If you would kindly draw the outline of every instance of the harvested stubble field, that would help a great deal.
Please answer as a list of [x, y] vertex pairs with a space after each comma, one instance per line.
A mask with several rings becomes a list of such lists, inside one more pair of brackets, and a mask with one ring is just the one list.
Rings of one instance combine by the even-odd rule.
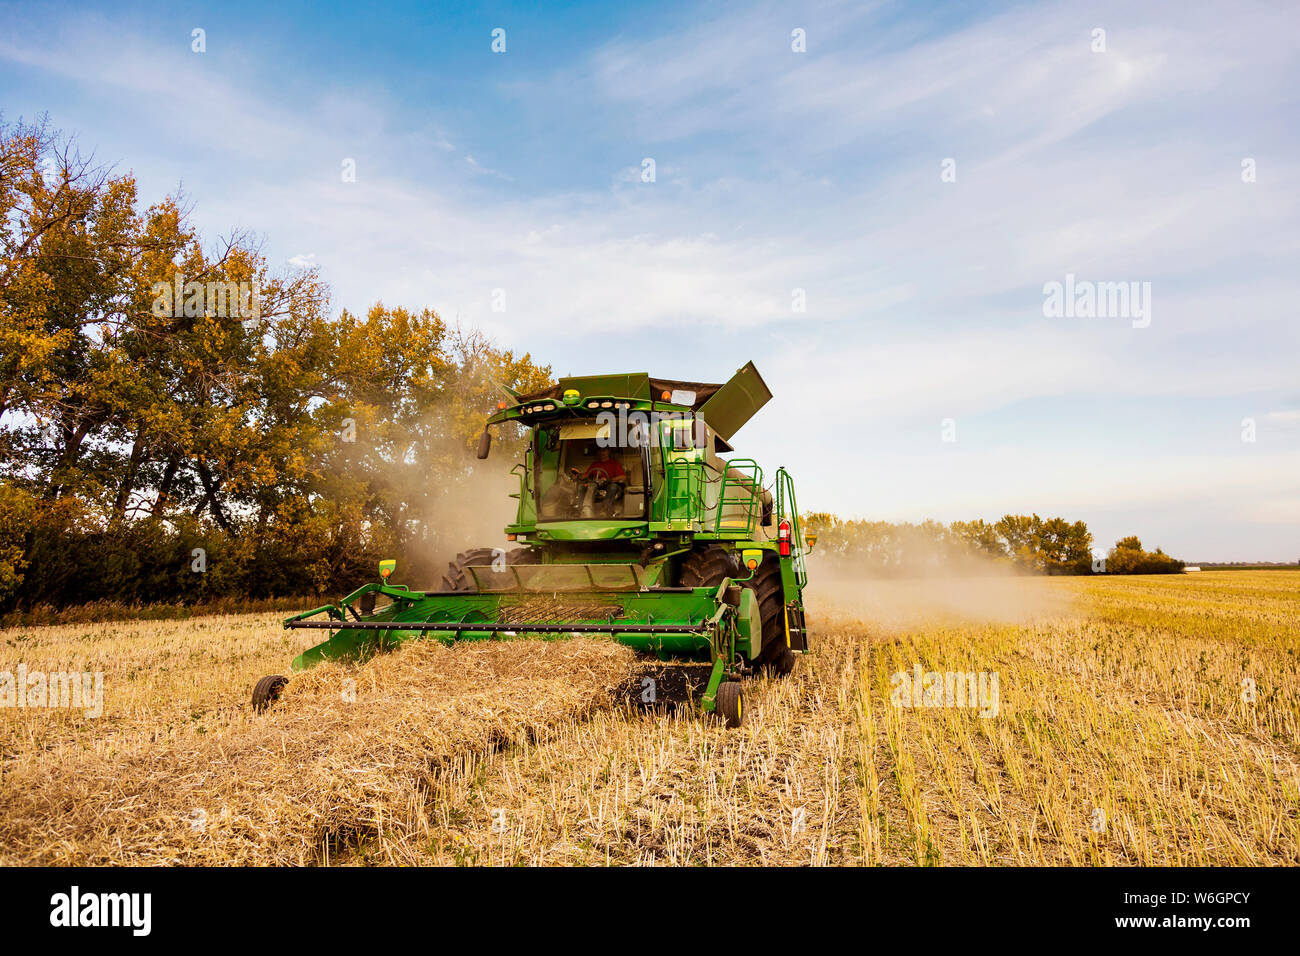
[[[441, 646], [425, 642], [359, 666], [329, 665], [296, 677], [270, 715], [252, 715], [247, 693], [259, 675], [277, 671], [312, 638], [281, 630], [278, 613], [0, 630], [0, 670], [103, 671], [103, 717], [65, 709], [0, 708], [0, 863], [822, 864], [1295, 864], [1300, 861], [1300, 576], [1283, 572], [1216, 572], [1165, 577], [836, 582], [813, 568], [814, 648], [789, 679], [748, 682], [745, 727], [729, 732], [682, 709], [646, 713], [623, 702], [645, 666], [620, 647], [586, 640]], [[978, 707], [894, 707], [892, 674], [925, 671], [997, 674], [997, 713], [981, 717]]]

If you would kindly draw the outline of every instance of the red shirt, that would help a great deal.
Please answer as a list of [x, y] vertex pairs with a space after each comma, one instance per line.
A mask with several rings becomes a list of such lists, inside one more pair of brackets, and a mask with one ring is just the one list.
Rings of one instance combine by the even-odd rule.
[[599, 476], [607, 480], [617, 480], [626, 478], [625, 469], [616, 461], [611, 459], [606, 461], [597, 460], [592, 462], [586, 471], [581, 476], [582, 480]]

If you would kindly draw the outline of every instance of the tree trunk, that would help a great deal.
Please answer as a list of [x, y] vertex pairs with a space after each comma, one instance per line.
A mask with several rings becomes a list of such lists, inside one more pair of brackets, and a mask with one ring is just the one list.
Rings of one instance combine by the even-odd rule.
[[175, 479], [179, 464], [179, 456], [173, 453], [168, 459], [159, 487], [158, 495], [151, 512], [151, 516], [155, 518], [163, 517], [165, 508]]
[[205, 493], [205, 497], [213, 516], [220, 528], [233, 536], [237, 536], [235, 530], [227, 518], [216, 495], [219, 488], [219, 482], [215, 482], [204, 461], [200, 459], [197, 464], [197, 468]]
[[112, 523], [117, 524], [123, 520], [128, 502], [132, 492], [144, 448], [143, 427], [137, 431], [124, 477], [117, 492], [114, 504]]
[[80, 449], [93, 424], [88, 418], [74, 429], [66, 425], [61, 428], [65, 441], [64, 450], [58, 463], [53, 470], [51, 483], [44, 496], [48, 499], [56, 500], [62, 497], [67, 488], [61, 479], [72, 467], [80, 456]]

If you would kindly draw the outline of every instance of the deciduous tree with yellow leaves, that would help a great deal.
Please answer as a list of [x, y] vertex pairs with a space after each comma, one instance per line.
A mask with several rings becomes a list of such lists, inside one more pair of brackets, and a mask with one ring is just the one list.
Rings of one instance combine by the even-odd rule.
[[[177, 194], [142, 209], [133, 177], [95, 164], [45, 122], [6, 124], [0, 119], [0, 578], [0, 608], [106, 599], [128, 603], [191, 601], [207, 597], [291, 595], [348, 589], [372, 573], [375, 558], [396, 556], [432, 575], [434, 558], [467, 542], [442, 540], [441, 529], [454, 527], [462, 495], [510, 457], [479, 464], [469, 452], [500, 384], [529, 391], [550, 383], [550, 370], [445, 323], [436, 313], [375, 305], [364, 316], [330, 312], [328, 289], [314, 268], [273, 272], [257, 244], [241, 232], [206, 244], [189, 223], [186, 199]], [[205, 573], [192, 573], [191, 554], [203, 548]], [[240, 290], [255, 290], [255, 309], [239, 301]]]

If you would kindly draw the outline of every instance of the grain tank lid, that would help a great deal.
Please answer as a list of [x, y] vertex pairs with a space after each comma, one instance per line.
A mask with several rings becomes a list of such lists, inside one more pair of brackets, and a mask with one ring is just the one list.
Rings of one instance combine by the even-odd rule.
[[697, 409], [700, 415], [725, 442], [729, 442], [733, 435], [773, 397], [752, 361], [740, 369], [729, 381], [719, 388]]

